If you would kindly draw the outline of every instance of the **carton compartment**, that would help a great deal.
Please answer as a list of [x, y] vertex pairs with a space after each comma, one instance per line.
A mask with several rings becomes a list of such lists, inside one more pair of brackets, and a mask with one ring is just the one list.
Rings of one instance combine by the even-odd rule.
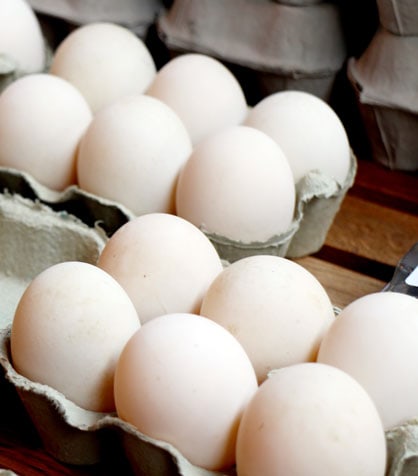
[[101, 230], [89, 227], [75, 217], [65, 212], [57, 213], [41, 203], [32, 201], [16, 195], [0, 194], [0, 293], [2, 305], [0, 311], [0, 330], [10, 323], [17, 304], [28, 283], [41, 271], [58, 262], [75, 260], [95, 263], [106, 241], [106, 237]]

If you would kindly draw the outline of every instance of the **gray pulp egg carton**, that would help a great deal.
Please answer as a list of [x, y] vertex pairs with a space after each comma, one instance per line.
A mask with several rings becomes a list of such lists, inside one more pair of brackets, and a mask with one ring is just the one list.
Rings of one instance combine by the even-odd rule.
[[380, 22], [383, 27], [392, 33], [399, 35], [418, 35], [418, 3], [414, 0], [377, 0], [377, 4]]
[[[102, 207], [109, 207], [108, 229], [115, 228], [120, 217], [111, 203], [102, 202], [99, 198], [87, 195], [75, 187], [60, 193], [45, 189], [26, 175], [13, 170], [2, 170], [0, 175], [3, 191], [0, 195], [0, 287], [3, 317], [0, 328], [0, 380], [16, 389], [13, 393], [22, 403], [40, 437], [46, 451], [59, 461], [72, 465], [90, 465], [111, 462], [113, 457], [122, 458], [134, 474], [152, 476], [237, 476], [234, 468], [227, 472], [214, 472], [192, 465], [173, 445], [153, 439], [141, 433], [133, 426], [123, 421], [114, 413], [100, 413], [82, 409], [53, 388], [30, 380], [17, 373], [13, 366], [10, 353], [10, 336], [12, 320], [17, 303], [26, 286], [37, 273], [56, 262], [71, 259], [81, 259], [94, 264], [107, 239], [107, 235], [99, 225]], [[412, 421], [387, 432], [388, 452], [388, 465], [387, 476], [413, 476], [418, 463], [418, 422]], [[78, 217], [62, 210], [53, 210], [46, 202], [64, 207], [67, 202], [69, 206], [74, 200], [79, 210]], [[84, 223], [83, 218], [90, 222], [92, 213], [97, 215], [93, 224]], [[14, 183], [14, 194], [7, 190], [6, 184], [10, 189]], [[10, 411], [4, 404], [1, 411]], [[23, 197], [35, 193], [35, 198]], [[84, 209], [90, 207], [90, 211], [86, 214]]]
[[160, 11], [163, 5], [163, 0], [143, 0], [139, 1], [125, 0], [119, 0], [117, 3], [112, 0], [106, 0], [82, 2], [68, 2], [68, 0], [28, 0], [28, 2], [37, 13], [60, 19], [67, 22], [72, 25], [80, 25], [98, 21], [107, 21], [120, 24], [133, 31], [140, 36], [144, 37], [149, 27], [153, 22], [156, 14]]
[[358, 105], [367, 135], [370, 141], [373, 160], [389, 168], [407, 171], [418, 171], [418, 93], [418, 36], [404, 36], [396, 35], [380, 27], [364, 52], [359, 58], [350, 58], [347, 65], [347, 74], [356, 95]]
[[325, 242], [326, 236], [347, 192], [354, 182], [357, 169], [357, 161], [355, 155], [351, 152], [351, 161], [349, 171], [344, 184], [340, 185], [332, 178], [317, 171], [310, 172], [296, 184], [296, 199], [294, 219], [289, 229], [283, 234], [276, 236], [265, 242], [242, 243], [218, 235], [205, 232], [217, 250], [222, 259], [230, 263], [242, 258], [258, 254], [267, 254], [290, 258], [297, 258], [312, 254], [319, 250]]
[[168, 49], [175, 54], [187, 51], [208, 54], [228, 64], [243, 68], [248, 74], [246, 79], [262, 97], [278, 90], [295, 89], [308, 91], [328, 101], [337, 73], [341, 70], [347, 55], [339, 8], [335, 3], [310, 1], [308, 5], [301, 6], [263, 0], [236, 0], [232, 2], [226, 2], [222, 0], [175, 0], [170, 8], [158, 17], [156, 24], [159, 36]]

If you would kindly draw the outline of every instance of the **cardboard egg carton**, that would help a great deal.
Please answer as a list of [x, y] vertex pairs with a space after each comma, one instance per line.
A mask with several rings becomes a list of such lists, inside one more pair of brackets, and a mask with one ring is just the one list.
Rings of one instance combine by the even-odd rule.
[[153, 22], [156, 14], [161, 10], [163, 4], [162, 0], [141, 0], [140, 2], [133, 0], [121, 0], [117, 3], [112, 0], [91, 0], [87, 2], [69, 2], [66, 0], [27, 0], [36, 13], [42, 14], [61, 19], [73, 25], [79, 25], [99, 21], [107, 21], [120, 24], [130, 29], [140, 36], [144, 38], [149, 27]]
[[270, 1], [238, 0], [227, 2], [220, 0], [176, 0], [171, 7], [158, 18], [156, 24], [159, 36], [169, 51], [175, 54], [179, 52], [196, 52], [208, 54], [230, 65], [237, 66], [245, 70], [242, 83], [247, 83], [257, 90], [257, 96], [262, 97], [278, 90], [295, 89], [308, 91], [328, 101], [336, 74], [340, 71], [346, 58], [346, 47], [340, 19], [339, 10], [336, 4], [325, 2], [304, 6], [288, 5]]
[[418, 3], [414, 0], [377, 0], [377, 4], [380, 22], [383, 27], [392, 33], [399, 35], [418, 35]]
[[[260, 254], [268, 254], [291, 258], [297, 258], [315, 253], [324, 243], [328, 232], [346, 194], [354, 182], [357, 169], [357, 160], [352, 152], [349, 172], [343, 185], [339, 185], [334, 179], [316, 171], [311, 172], [296, 184], [296, 198], [294, 218], [289, 229], [285, 233], [273, 237], [265, 242], [242, 243], [202, 230], [216, 248], [220, 257], [226, 264], [251, 255]], [[0, 166], [0, 192], [8, 191], [32, 200], [36, 200], [50, 207], [54, 210], [72, 214], [77, 217], [89, 226], [101, 228], [107, 236], [111, 236], [119, 227], [134, 217], [134, 213], [120, 203], [102, 198], [84, 191], [76, 185], [71, 186], [62, 192], [56, 192], [40, 184], [30, 174]]]
[[[152, 476], [236, 476], [235, 468], [225, 472], [209, 471], [193, 465], [172, 445], [149, 437], [141, 433], [133, 426], [117, 417], [116, 413], [102, 413], [90, 411], [81, 408], [51, 387], [30, 380], [19, 374], [13, 367], [10, 350], [10, 335], [14, 312], [19, 299], [30, 280], [45, 268], [59, 261], [76, 259], [94, 263], [107, 240], [107, 234], [98, 224], [101, 207], [110, 207], [107, 228], [114, 228], [120, 214], [111, 212], [116, 205], [88, 195], [74, 187], [60, 193], [43, 188], [27, 175], [11, 170], [2, 170], [0, 174], [4, 189], [0, 196], [0, 267], [2, 314], [0, 330], [0, 383], [14, 387], [13, 398], [18, 397], [38, 433], [46, 451], [62, 463], [73, 465], [111, 464], [122, 459], [124, 466], [128, 465], [133, 474]], [[417, 443], [418, 425], [413, 421], [387, 432], [390, 465], [386, 476], [411, 476], [415, 474], [410, 469], [418, 457]], [[78, 210], [78, 217], [65, 211], [65, 206], [72, 203]], [[11, 187], [14, 182], [15, 194], [5, 190], [4, 183]], [[45, 203], [58, 204], [58, 209], [54, 210]], [[25, 195], [36, 194], [35, 198], [26, 198]], [[0, 411], [10, 411], [6, 404]], [[17, 410], [19, 406], [9, 405]], [[86, 213], [84, 208], [92, 209]]]
[[23, 171], [7, 167], [0, 166], [0, 193], [8, 193], [41, 203], [45, 205], [54, 211], [72, 215], [91, 228], [101, 229], [107, 236], [111, 236], [118, 228], [135, 216], [133, 212], [121, 204], [96, 195], [92, 194], [81, 189], [76, 185], [69, 186], [63, 191], [55, 191], [41, 184], [30, 174]]
[[393, 34], [381, 27], [376, 33], [363, 54], [358, 58], [350, 58], [347, 67], [347, 74], [356, 94], [358, 106], [371, 147], [373, 159], [389, 168], [407, 171], [418, 171], [418, 93], [418, 64], [416, 60], [418, 56], [418, 36], [401, 36]]

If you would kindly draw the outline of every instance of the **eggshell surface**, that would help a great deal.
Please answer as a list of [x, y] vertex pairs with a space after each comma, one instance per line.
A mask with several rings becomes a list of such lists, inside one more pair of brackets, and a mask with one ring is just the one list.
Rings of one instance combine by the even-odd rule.
[[177, 313], [160, 316], [148, 322], [129, 340], [120, 357], [115, 374], [115, 396], [118, 415], [135, 426], [145, 434], [172, 444], [193, 464], [212, 470], [231, 467], [235, 461], [235, 446], [237, 430], [242, 413], [247, 403], [258, 388], [254, 370], [244, 350], [232, 335], [216, 323], [197, 315]]
[[24, 73], [37, 73], [44, 70], [46, 62], [45, 46], [41, 29], [39, 22], [34, 12], [28, 3], [24, 0], [2, 0], [0, 3], [0, 57], [3, 55], [14, 63], [18, 71]]
[[418, 349], [416, 344], [418, 337], [418, 300], [412, 296], [391, 292], [383, 292], [370, 294], [357, 299], [342, 310], [338, 318], [325, 335], [318, 352], [318, 361], [340, 368], [359, 381], [372, 397], [378, 409], [386, 430], [418, 416], [418, 381], [412, 377], [418, 373]]
[[230, 127], [212, 135], [198, 144], [185, 164], [179, 176], [176, 195], [176, 206], [177, 214], [193, 223], [202, 230], [244, 243], [263, 242], [283, 233], [290, 228], [294, 214], [295, 202], [295, 189], [291, 170], [284, 154], [274, 141], [264, 133], [253, 128], [238, 125]]
[[331, 107], [323, 100], [308, 92], [291, 90], [274, 93], [264, 98], [250, 110], [244, 122], [245, 125], [251, 126], [263, 131], [275, 140], [282, 149], [288, 160], [296, 183], [311, 171], [316, 170], [335, 179], [340, 185], [344, 184], [350, 168], [350, 147], [346, 131], [340, 119]]
[[214, 247], [207, 237], [196, 227], [188, 221], [174, 215], [161, 213], [152, 213], [137, 217], [122, 226], [110, 237], [98, 259], [98, 265], [114, 277], [124, 288], [132, 300], [143, 323], [162, 314], [177, 312], [187, 312], [198, 313], [203, 296], [212, 281], [222, 270], [222, 263]]
[[130, 30], [120, 25], [108, 22], [93, 22], [74, 29], [58, 46], [51, 61], [50, 73], [61, 77], [72, 83], [83, 94], [94, 113], [103, 107], [126, 95], [143, 93], [152, 81], [156, 73], [156, 68], [150, 52], [144, 42]]
[[76, 88], [63, 79], [44, 73], [24, 76], [9, 84], [0, 95], [0, 165], [24, 171], [30, 174], [42, 184], [52, 189], [59, 191], [76, 182], [76, 152], [81, 137], [89, 125], [92, 118], [91, 110], [83, 97]]
[[81, 141], [77, 159], [77, 180], [80, 187], [88, 192], [120, 202], [137, 215], [155, 212], [173, 213], [175, 208], [175, 189], [180, 170], [192, 151], [192, 144], [186, 128], [176, 114], [164, 103], [154, 98], [139, 94], [122, 98], [104, 108], [95, 115]]
[[169, 105], [179, 116], [188, 130], [194, 145], [207, 136], [228, 126], [239, 124], [243, 121], [247, 112], [247, 104], [242, 88], [233, 74], [219, 61], [209, 56], [196, 53], [188, 53], [173, 58], [159, 70], [146, 93], [157, 98]]
[[224, 269], [212, 283], [203, 298], [200, 314], [213, 320], [230, 331], [243, 346], [250, 358], [256, 371], [259, 383], [265, 380], [270, 370], [306, 361], [315, 361], [322, 337], [334, 320], [333, 307], [325, 290], [315, 276], [300, 265], [285, 258], [265, 255], [255, 255], [235, 262]]
[[11, 352], [12, 362], [16, 371], [33, 381], [45, 384], [60, 392], [80, 407], [95, 411], [114, 411], [113, 377], [117, 359], [127, 341], [140, 326], [140, 322], [134, 306], [124, 290], [112, 277], [96, 266], [82, 262], [64, 262], [49, 267], [34, 278], [25, 291], [18, 304], [12, 324], [11, 337]]
[[342, 476], [381, 476], [385, 475], [386, 457], [386, 443], [382, 422], [371, 398], [358, 382], [347, 374], [336, 368], [319, 363], [303, 363], [290, 366], [274, 372], [260, 387], [245, 409], [239, 429], [237, 443], [237, 476], [276, 476], [280, 475], [311, 476], [337, 475]]

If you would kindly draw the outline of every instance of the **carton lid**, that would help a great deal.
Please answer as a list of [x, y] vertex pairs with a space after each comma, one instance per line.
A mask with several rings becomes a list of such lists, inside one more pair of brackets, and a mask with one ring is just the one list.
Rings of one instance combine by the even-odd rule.
[[359, 100], [364, 103], [402, 109], [414, 113], [418, 113], [418, 36], [398, 36], [380, 28], [373, 37], [371, 42], [359, 59], [349, 58], [347, 72], [350, 79], [356, 86], [359, 92]]
[[236, 0], [232, 3], [221, 0], [176, 0], [170, 9], [160, 16], [156, 22], [159, 35], [168, 48], [183, 51], [193, 51], [211, 55], [223, 60], [258, 70], [279, 73], [293, 72], [303, 74], [328, 75], [340, 69], [346, 57], [346, 51], [340, 18], [339, 7], [335, 4], [325, 2], [301, 8], [268, 1], [252, 0]]

